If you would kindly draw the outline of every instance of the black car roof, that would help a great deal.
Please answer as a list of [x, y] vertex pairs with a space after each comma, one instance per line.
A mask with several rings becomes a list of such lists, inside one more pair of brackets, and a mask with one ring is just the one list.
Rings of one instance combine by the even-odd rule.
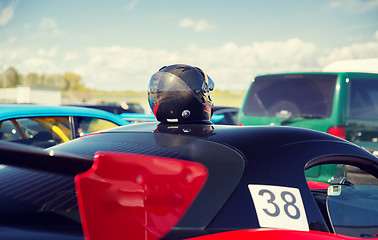
[[[304, 173], [305, 168], [313, 165], [338, 161], [361, 163], [361, 169], [377, 171], [377, 160], [374, 156], [357, 146], [339, 138], [327, 134], [312, 130], [290, 127], [247, 127], [193, 124], [161, 125], [154, 123], [146, 123], [125, 126], [109, 130], [54, 147], [58, 151], [66, 151], [86, 157], [93, 156], [96, 151], [125, 152], [176, 158], [200, 162], [209, 170], [209, 180], [188, 211], [170, 234], [174, 235], [176, 230], [181, 231], [186, 228], [204, 229], [211, 225], [215, 228], [221, 228], [225, 226], [233, 226], [249, 228], [259, 228], [259, 223], [256, 214], [250, 214], [255, 210], [248, 189], [248, 185], [253, 184], [292, 187], [300, 190], [309, 223], [313, 222], [327, 228], [308, 187]], [[230, 220], [229, 216], [236, 214], [239, 218]]]
[[[276, 126], [235, 126], [213, 125], [206, 131], [203, 130], [204, 126], [209, 126], [202, 124], [169, 124], [147, 123], [123, 126], [103, 131], [106, 132], [144, 132], [149, 133], [153, 132], [158, 133], [165, 133], [206, 139], [212, 141], [216, 141], [226, 143], [232, 145], [243, 146], [242, 142], [250, 144], [250, 140], [257, 143], [269, 140], [269, 145], [277, 145], [314, 140], [335, 141], [346, 143], [350, 143], [335, 136], [308, 129], [292, 127]], [[249, 139], [248, 143], [245, 139]]]

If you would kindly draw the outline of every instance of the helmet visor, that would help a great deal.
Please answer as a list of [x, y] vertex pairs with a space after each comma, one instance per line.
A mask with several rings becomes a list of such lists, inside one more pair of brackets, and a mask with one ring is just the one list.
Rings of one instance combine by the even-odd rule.
[[209, 99], [210, 94], [211, 90], [212, 92], [214, 88], [214, 83], [211, 78], [207, 75], [205, 75], [205, 80], [202, 87], [202, 91], [204, 96]]
[[152, 76], [150, 81], [148, 90], [150, 93], [159, 92], [163, 92], [167, 91], [172, 92], [191, 91], [190, 87], [180, 78], [177, 76], [171, 73], [167, 72], [157, 72]]
[[207, 83], [209, 91], [213, 91], [215, 86], [215, 85], [212, 79], [207, 75], [206, 74], [207, 78]]

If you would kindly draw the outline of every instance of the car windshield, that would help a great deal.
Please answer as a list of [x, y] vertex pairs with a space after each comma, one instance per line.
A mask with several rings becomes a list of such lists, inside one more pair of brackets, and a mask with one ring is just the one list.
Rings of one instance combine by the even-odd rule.
[[252, 85], [245, 103], [245, 107], [244, 114], [248, 116], [263, 116], [287, 118], [300, 117], [306, 117], [325, 118], [329, 117], [331, 113], [336, 80], [337, 75], [333, 74], [293, 74], [289, 75], [274, 75], [257, 77]]
[[371, 79], [351, 79], [350, 95], [349, 106], [349, 119], [372, 120], [378, 120], [378, 82]]

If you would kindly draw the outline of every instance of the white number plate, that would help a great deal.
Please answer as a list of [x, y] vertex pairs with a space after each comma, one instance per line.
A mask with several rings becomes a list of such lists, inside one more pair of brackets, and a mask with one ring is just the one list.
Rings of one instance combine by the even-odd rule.
[[267, 227], [289, 229], [296, 230], [309, 231], [309, 229], [306, 214], [299, 189], [295, 188], [266, 185], [257, 185], [249, 184], [248, 186], [254, 203], [259, 223], [261, 227]]

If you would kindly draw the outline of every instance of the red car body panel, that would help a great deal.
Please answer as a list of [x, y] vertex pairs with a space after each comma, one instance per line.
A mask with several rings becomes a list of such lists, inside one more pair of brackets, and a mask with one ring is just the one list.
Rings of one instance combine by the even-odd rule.
[[321, 182], [311, 181], [307, 181], [307, 183], [310, 189], [327, 189], [329, 185], [329, 184]]
[[91, 169], [75, 177], [79, 209], [82, 221], [84, 236], [90, 240], [113, 239], [123, 239], [126, 235], [128, 239], [148, 239], [152, 240], [161, 238], [179, 221], [201, 189], [207, 178], [207, 170], [203, 165], [195, 162], [152, 156], [129, 154], [100, 152], [96, 154], [94, 163]]
[[298, 231], [294, 230], [274, 229], [266, 229], [262, 228], [260, 229], [256, 229], [244, 230], [225, 232], [203, 236], [194, 238], [190, 238], [190, 240], [249, 240], [253, 239], [274, 240], [278, 239], [283, 240], [291, 240], [295, 239], [308, 240], [354, 240], [360, 238], [356, 238], [340, 235], [316, 231]]

